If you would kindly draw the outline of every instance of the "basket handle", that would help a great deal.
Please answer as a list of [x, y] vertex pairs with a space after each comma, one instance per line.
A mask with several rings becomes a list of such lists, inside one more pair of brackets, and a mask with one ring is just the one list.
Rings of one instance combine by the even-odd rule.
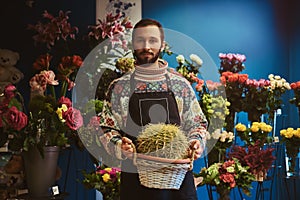
[[[132, 158], [134, 166], [135, 165], [137, 165], [137, 160], [138, 154], [135, 146], [132, 142], [131, 145], [133, 149], [133, 154]], [[189, 165], [189, 170], [192, 170], [193, 169], [193, 165], [194, 159], [195, 151], [193, 148], [192, 152], [191, 157], [189, 160], [190, 166]], [[168, 162], [173, 163], [170, 161], [174, 159], [166, 159], [162, 158], [158, 158], [155, 160], [162, 162]], [[151, 156], [143, 155], [143, 156], [146, 160], [147, 158], [150, 159], [154, 160], [153, 158], [155, 157]], [[186, 163], [185, 161], [181, 163]], [[184, 160], [186, 160], [185, 158]]]

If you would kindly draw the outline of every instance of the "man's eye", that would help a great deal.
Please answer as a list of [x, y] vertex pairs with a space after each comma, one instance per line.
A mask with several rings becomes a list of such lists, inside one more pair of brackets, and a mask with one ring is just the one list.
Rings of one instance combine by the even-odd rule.
[[156, 43], [158, 41], [156, 39], [153, 39], [149, 40], [149, 43]]

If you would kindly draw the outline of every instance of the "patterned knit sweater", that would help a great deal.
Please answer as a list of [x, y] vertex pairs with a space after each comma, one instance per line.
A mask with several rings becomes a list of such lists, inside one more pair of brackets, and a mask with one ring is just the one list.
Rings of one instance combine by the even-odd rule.
[[[147, 92], [160, 92], [170, 90], [173, 92], [176, 100], [181, 122], [180, 126], [190, 140], [195, 139], [200, 139], [203, 145], [205, 145], [205, 137], [207, 126], [207, 121], [203, 113], [196, 97], [193, 89], [190, 84], [185, 78], [168, 68], [168, 64], [165, 62], [160, 62], [160, 69], [151, 70], [138, 66], [135, 67], [134, 78], [135, 79], [134, 92], [138, 92], [142, 93]], [[133, 72], [125, 75], [120, 78], [113, 81], [110, 88], [111, 88], [109, 95], [110, 99], [110, 112], [108, 112], [102, 125], [106, 127], [110, 127], [116, 130], [122, 130], [126, 125], [128, 111], [129, 99], [133, 91], [130, 90], [130, 79], [133, 73]], [[118, 133], [114, 131], [114, 133], [108, 132], [106, 136], [106, 140], [109, 140]], [[167, 84], [165, 74], [169, 77], [170, 82]]]

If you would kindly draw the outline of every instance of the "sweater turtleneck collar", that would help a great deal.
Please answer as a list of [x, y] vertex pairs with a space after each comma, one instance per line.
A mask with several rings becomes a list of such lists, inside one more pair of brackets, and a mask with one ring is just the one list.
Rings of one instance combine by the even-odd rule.
[[165, 76], [167, 72], [168, 64], [166, 61], [160, 60], [159, 61], [159, 68], [155, 69], [151, 68], [150, 70], [149, 68], [137, 65], [135, 67], [135, 78], [136, 80], [147, 81], [160, 81], [165, 79]]

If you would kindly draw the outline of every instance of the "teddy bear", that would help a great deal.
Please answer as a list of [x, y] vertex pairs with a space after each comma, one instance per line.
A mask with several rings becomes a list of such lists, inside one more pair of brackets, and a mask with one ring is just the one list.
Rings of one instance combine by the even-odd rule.
[[20, 58], [19, 53], [8, 49], [0, 49], [0, 94], [2, 94], [5, 87], [9, 84], [16, 84], [21, 81], [24, 77], [23, 73], [18, 69], [15, 66]]

